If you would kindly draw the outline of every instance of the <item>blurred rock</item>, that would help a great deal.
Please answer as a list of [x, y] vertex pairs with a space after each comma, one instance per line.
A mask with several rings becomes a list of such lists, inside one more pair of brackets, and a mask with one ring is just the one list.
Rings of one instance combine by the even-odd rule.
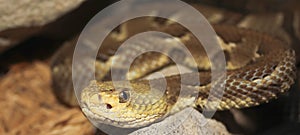
[[192, 108], [187, 108], [178, 113], [167, 118], [160, 122], [153, 124], [148, 127], [143, 128], [133, 132], [129, 135], [137, 135], [141, 134], [146, 135], [160, 134], [179, 135], [203, 135], [212, 134], [225, 135], [230, 134], [227, 130], [223, 124], [214, 120], [205, 118], [203, 115], [196, 110]]
[[44, 0], [38, 2], [31, 0], [21, 1], [23, 0], [0, 0], [0, 15], [1, 13], [0, 20], [0, 52], [6, 49], [39, 32], [42, 26], [51, 22], [75, 8], [79, 6], [84, 0], [69, 0], [65, 1], [55, 0], [50, 1]]

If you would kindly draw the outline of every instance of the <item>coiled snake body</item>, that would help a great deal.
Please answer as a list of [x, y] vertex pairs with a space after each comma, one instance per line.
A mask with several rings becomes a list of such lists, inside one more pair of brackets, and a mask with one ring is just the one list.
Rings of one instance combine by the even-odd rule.
[[[220, 38], [220, 42], [225, 53], [226, 57], [228, 71], [224, 82], [217, 84], [225, 86], [224, 93], [216, 107], [213, 102], [208, 102], [209, 91], [211, 87], [218, 87], [210, 83], [210, 74], [209, 69], [210, 65], [205, 54], [200, 54], [193, 50], [203, 50], [203, 48], [195, 48], [199, 43], [192, 34], [176, 24], [162, 23], [156, 19], [150, 18], [159, 22], [142, 31], [151, 29], [170, 33], [171, 35], [176, 36], [183, 42], [195, 58], [199, 72], [194, 72], [181, 75], [186, 77], [186, 81], [181, 81], [180, 75], [173, 75], [165, 78], [167, 85], [166, 90], [162, 95], [160, 90], [151, 88], [148, 80], [138, 80], [142, 77], [167, 65], [172, 64], [172, 61], [164, 55], [156, 53], [146, 53], [135, 60], [129, 72], [135, 72], [135, 74], [127, 77], [131, 83], [131, 88], [119, 81], [116, 86], [110, 81], [99, 82], [93, 81], [81, 93], [81, 102], [83, 112], [90, 118], [103, 123], [125, 128], [142, 127], [150, 124], [187, 107], [195, 107], [201, 110], [205, 109], [212, 110], [214, 109], [221, 110], [233, 108], [241, 108], [255, 106], [269, 101], [276, 98], [282, 93], [287, 91], [294, 82], [295, 76], [295, 52], [291, 49], [283, 42], [268, 35], [247, 29], [237, 28], [233, 26], [214, 26], [216, 32]], [[98, 78], [103, 80], [109, 71], [108, 65], [103, 62], [109, 63], [111, 58], [116, 57], [112, 54], [125, 38], [120, 41], [116, 41], [114, 32], [105, 40], [103, 49], [96, 65], [96, 70], [99, 70]], [[66, 82], [70, 83], [70, 74], [65, 72], [70, 69], [70, 60], [64, 59], [59, 53], [54, 59], [53, 68], [54, 81], [58, 90], [65, 89]], [[196, 84], [187, 80], [195, 73], [199, 74], [200, 82]], [[179, 96], [181, 88], [185, 89], [189, 94]], [[127, 38], [139, 31], [127, 32]], [[140, 23], [150, 19], [139, 18]], [[219, 93], [212, 93], [213, 97], [218, 97]], [[154, 81], [160, 82], [163, 80], [155, 79]], [[65, 65], [69, 62], [69, 68]], [[87, 72], [85, 68], [83, 72]], [[147, 70], [140, 70], [142, 68]]]

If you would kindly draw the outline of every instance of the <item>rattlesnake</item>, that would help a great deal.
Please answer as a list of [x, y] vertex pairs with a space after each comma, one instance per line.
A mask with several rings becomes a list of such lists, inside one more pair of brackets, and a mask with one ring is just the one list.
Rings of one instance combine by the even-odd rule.
[[[81, 103], [83, 112], [90, 118], [103, 123], [125, 128], [139, 127], [148, 125], [189, 106], [195, 107], [201, 110], [205, 109], [210, 110], [216, 109], [221, 110], [233, 108], [241, 108], [255, 106], [269, 101], [276, 98], [282, 93], [287, 91], [294, 82], [295, 76], [295, 52], [287, 45], [283, 42], [268, 35], [251, 30], [224, 25], [214, 25], [214, 28], [219, 37], [219, 41], [222, 45], [227, 59], [227, 72], [225, 81], [214, 84], [210, 84], [210, 74], [209, 70], [210, 66], [205, 53], [199, 54], [193, 50], [203, 50], [203, 48], [195, 47], [200, 44], [191, 33], [179, 25], [159, 18], [139, 18], [123, 24], [107, 37], [102, 46], [104, 46], [99, 53], [96, 65], [96, 79], [101, 80], [107, 80], [103, 82], [92, 81], [81, 93]], [[149, 80], [137, 80], [140, 78], [154, 71], [172, 63], [170, 59], [164, 55], [157, 53], [148, 53], [135, 60], [132, 67], [130, 71], [138, 71], [137, 75], [130, 78], [131, 82], [131, 88], [121, 82], [114, 86], [109, 79], [109, 66], [110, 59], [114, 57], [114, 53], [122, 42], [136, 33], [149, 30], [153, 30], [166, 32], [180, 39], [187, 47], [192, 54], [196, 56], [197, 68], [200, 72], [189, 73], [181, 75], [188, 78], [196, 73], [200, 73], [199, 76], [201, 82], [197, 83], [186, 81], [180, 83], [180, 75], [169, 76], [165, 78], [168, 86], [162, 97], [158, 98], [160, 90], [154, 88], [150, 93]], [[68, 45], [64, 47], [53, 57], [52, 67], [56, 93], [67, 102], [76, 101], [70, 98], [71, 92], [65, 89], [71, 89], [70, 73], [71, 69], [70, 65], [72, 53], [72, 46], [76, 41], [76, 39]], [[224, 95], [221, 99], [220, 104], [215, 107], [214, 102], [208, 102], [209, 91], [211, 87], [218, 89], [221, 85], [225, 87]], [[139, 25], [133, 31], [126, 27], [135, 24], [148, 24], [150, 20], [151, 25], [146, 28], [140, 25], [143, 29], [139, 31]], [[179, 100], [180, 87], [188, 90], [189, 94], [183, 95]], [[218, 97], [219, 93], [212, 93], [213, 97]], [[150, 62], [154, 63], [155, 67], [146, 68], [151, 65]], [[125, 38], [121, 36], [124, 31], [126, 32]], [[153, 81], [161, 82], [163, 80], [157, 79]], [[138, 70], [145, 67], [146, 71]], [[82, 70], [87, 73], [88, 68]]]

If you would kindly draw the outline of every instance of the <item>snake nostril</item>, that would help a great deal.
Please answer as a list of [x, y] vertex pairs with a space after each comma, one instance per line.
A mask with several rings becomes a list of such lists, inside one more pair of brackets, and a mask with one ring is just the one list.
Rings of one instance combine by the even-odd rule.
[[106, 104], [106, 108], [109, 109], [113, 108], [112, 107], [110, 104]]

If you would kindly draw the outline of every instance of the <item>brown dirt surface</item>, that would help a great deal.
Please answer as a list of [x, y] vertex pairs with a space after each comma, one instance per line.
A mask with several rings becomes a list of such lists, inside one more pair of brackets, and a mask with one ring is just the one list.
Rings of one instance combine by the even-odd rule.
[[37, 134], [48, 134], [55, 135], [62, 134], [67, 135], [82, 134], [94, 134], [95, 131], [93, 127], [83, 115], [79, 108], [68, 108], [60, 104], [56, 99], [52, 92], [51, 85], [51, 76], [48, 64], [41, 62], [34, 62], [30, 63], [21, 63], [13, 65], [6, 74], [0, 77], [0, 90], [1, 94], [0, 99], [0, 134], [16, 134], [20, 135]]

